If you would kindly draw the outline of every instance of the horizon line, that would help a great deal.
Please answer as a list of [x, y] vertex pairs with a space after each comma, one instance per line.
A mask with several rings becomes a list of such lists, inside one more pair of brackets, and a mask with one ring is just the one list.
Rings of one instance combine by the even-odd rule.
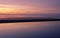
[[11, 20], [7, 19], [9, 20], [0, 20], [0, 23], [12, 23], [23, 22], [40, 22], [51, 21], [60, 21], [60, 19], [16, 19], [18, 20], [14, 19], [16, 20], [12, 19], [13, 20], [9, 19]]

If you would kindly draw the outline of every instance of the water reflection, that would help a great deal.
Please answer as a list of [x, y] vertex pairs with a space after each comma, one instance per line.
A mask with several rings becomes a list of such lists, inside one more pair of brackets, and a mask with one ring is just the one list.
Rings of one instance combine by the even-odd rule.
[[26, 22], [20, 23], [10, 23], [0, 24], [0, 38], [59, 38], [60, 31], [59, 33], [60, 25], [60, 21], [54, 21], [56, 22], [53, 21], [51, 22], [28, 22], [24, 23]]

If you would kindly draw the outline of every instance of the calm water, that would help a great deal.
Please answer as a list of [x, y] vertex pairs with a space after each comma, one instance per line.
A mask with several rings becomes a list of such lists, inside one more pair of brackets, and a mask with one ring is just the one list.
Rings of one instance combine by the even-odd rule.
[[28, 22], [16, 23], [4, 23], [2, 24], [1, 22], [0, 27], [0, 38], [59, 38], [60, 36], [59, 37], [60, 33], [60, 30], [59, 32], [60, 26], [60, 21], [53, 21], [49, 22]]

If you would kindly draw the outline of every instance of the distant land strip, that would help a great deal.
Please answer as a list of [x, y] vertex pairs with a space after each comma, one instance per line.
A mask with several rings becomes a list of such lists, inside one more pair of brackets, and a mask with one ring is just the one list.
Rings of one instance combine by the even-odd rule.
[[21, 22], [39, 22], [50, 21], [60, 21], [60, 19], [22, 19], [12, 20], [8, 19], [10, 20], [0, 20], [0, 23], [10, 23]]

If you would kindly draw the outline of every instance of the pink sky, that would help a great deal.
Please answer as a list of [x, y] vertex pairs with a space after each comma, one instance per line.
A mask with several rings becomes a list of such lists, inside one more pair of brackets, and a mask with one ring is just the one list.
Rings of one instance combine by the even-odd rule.
[[51, 13], [59, 13], [60, 12], [59, 9], [59, 1], [57, 0], [0, 0], [0, 14], [39, 14], [44, 13], [42, 14]]

